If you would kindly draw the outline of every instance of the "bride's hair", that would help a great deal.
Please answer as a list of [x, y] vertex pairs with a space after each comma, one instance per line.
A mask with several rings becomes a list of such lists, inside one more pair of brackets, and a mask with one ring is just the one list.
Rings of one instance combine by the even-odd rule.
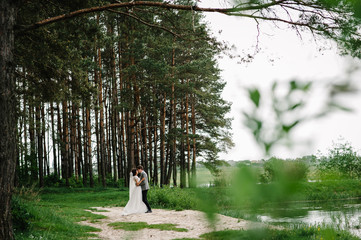
[[134, 177], [135, 175], [136, 177], [136, 168], [133, 168], [131, 171]]

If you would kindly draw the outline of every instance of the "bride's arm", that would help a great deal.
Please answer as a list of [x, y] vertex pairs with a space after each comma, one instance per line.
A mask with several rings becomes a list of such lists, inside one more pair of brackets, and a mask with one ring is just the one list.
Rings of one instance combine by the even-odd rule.
[[139, 186], [144, 179], [145, 181], [145, 178], [142, 178], [140, 181], [136, 182], [136, 185]]
[[134, 178], [133, 178], [136, 183], [136, 186], [139, 186], [140, 180], [139, 182], [135, 176]]

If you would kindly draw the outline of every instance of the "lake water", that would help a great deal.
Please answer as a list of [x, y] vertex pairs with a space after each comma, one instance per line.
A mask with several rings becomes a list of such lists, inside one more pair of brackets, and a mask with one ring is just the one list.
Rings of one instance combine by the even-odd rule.
[[325, 224], [330, 225], [334, 228], [339, 229], [344, 229], [349, 231], [355, 235], [361, 237], [361, 199], [354, 200], [325, 202], [299, 203], [291, 207], [281, 208], [279, 207], [269, 208], [273, 210], [264, 210], [265, 213], [257, 214], [257, 217], [260, 221], [273, 224], [279, 224], [286, 223], [314, 225], [321, 225]]

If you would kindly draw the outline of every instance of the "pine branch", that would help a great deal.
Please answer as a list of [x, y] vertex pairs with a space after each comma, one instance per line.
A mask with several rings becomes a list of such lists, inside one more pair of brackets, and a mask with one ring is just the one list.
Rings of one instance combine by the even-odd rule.
[[205, 12], [216, 12], [225, 14], [234, 8], [201, 8], [196, 6], [188, 5], [181, 5], [166, 3], [159, 2], [137, 1], [132, 2], [122, 3], [117, 3], [100, 6], [77, 10], [69, 13], [60, 15], [42, 20], [31, 25], [19, 27], [23, 30], [32, 30], [49, 24], [76, 17], [90, 13], [105, 11], [110, 9], [125, 8], [129, 8], [137, 6], [154, 7], [169, 9], [183, 10]]

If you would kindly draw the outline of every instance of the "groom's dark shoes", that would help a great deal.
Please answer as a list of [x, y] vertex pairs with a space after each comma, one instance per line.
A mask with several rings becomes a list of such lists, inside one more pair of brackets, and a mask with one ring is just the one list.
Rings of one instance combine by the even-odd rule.
[[145, 213], [153, 213], [151, 212], [153, 211], [149, 210]]

